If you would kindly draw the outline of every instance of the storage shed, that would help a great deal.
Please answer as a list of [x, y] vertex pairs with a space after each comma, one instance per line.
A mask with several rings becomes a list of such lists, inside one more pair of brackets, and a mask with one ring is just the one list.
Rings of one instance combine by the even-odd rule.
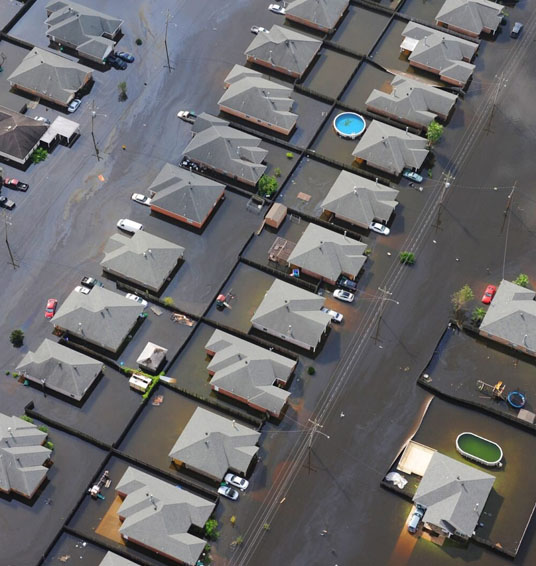
[[265, 218], [265, 223], [269, 226], [278, 229], [285, 219], [287, 214], [287, 207], [280, 203], [274, 203], [268, 212]]

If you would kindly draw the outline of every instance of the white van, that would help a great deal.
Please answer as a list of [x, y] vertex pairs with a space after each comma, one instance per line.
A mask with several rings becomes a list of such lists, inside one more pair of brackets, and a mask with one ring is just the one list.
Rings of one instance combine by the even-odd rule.
[[143, 230], [143, 225], [137, 222], [133, 221], [129, 219], [120, 219], [117, 223], [117, 227], [121, 229], [130, 233], [134, 233], [138, 231]]

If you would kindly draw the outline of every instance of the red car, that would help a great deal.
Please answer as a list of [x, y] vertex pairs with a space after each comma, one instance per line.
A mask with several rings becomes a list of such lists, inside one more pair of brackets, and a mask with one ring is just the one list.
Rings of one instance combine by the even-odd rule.
[[52, 298], [47, 301], [47, 304], [45, 312], [45, 318], [50, 319], [55, 315], [56, 310], [58, 302], [56, 299]]
[[482, 303], [486, 304], [490, 304], [495, 295], [497, 290], [496, 286], [492, 285], [488, 285], [482, 298]]

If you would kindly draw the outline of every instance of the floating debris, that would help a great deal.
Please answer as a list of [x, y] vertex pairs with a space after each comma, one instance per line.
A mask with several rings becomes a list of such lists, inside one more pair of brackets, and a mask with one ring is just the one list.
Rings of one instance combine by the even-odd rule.
[[163, 395], [158, 395], [156, 396], [155, 396], [152, 402], [152, 405], [155, 406], [160, 406], [162, 403], [164, 399]]

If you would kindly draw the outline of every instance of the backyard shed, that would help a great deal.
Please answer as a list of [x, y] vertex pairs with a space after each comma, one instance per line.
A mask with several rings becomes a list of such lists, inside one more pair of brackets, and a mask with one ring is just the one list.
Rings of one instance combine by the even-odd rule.
[[268, 212], [265, 218], [265, 223], [269, 226], [278, 229], [281, 225], [285, 219], [287, 214], [287, 207], [280, 203], [274, 203]]

